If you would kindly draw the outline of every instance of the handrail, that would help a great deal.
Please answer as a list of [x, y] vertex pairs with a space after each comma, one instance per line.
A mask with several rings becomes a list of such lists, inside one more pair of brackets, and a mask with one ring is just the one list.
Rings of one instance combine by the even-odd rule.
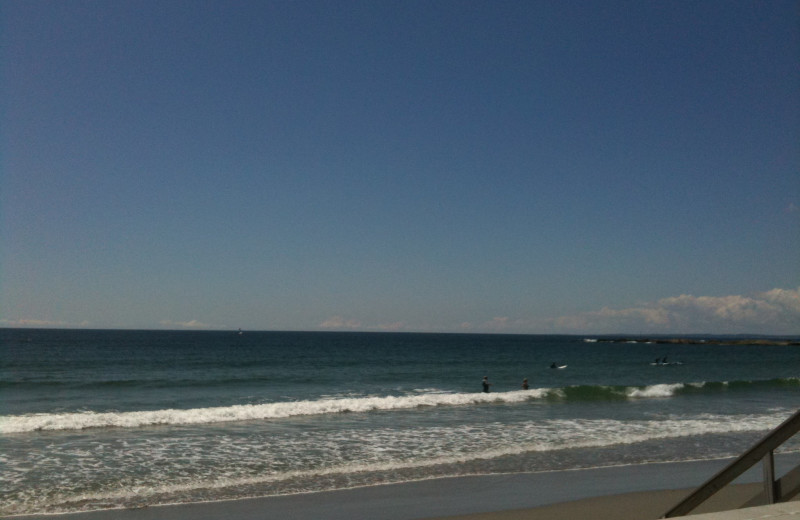
[[[780, 490], [783, 479], [776, 482], [774, 478], [773, 450], [800, 431], [800, 409], [760, 441], [703, 484], [662, 516], [662, 518], [667, 518], [686, 515], [754, 465], [760, 461], [764, 461], [764, 479], [766, 499], [767, 503], [778, 502], [789, 496], [788, 489], [784, 488], [786, 492]], [[798, 491], [793, 490], [793, 495]]]
[[[800, 465], [787, 472], [782, 478], [775, 481], [776, 494], [780, 497], [780, 502], [790, 500], [800, 492]], [[768, 490], [764, 490], [742, 505], [743, 508], [764, 505], [766, 500], [765, 496]]]

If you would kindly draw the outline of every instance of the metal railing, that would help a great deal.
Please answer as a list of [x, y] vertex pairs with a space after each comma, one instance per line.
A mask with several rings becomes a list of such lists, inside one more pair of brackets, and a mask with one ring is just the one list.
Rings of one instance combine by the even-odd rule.
[[789, 500], [800, 492], [800, 465], [795, 468], [776, 481], [774, 471], [774, 450], [800, 431], [800, 409], [754, 446], [748, 450], [664, 514], [661, 518], [667, 518], [686, 515], [760, 461], [763, 462], [764, 478], [764, 490], [740, 507], [749, 507], [755, 505], [770, 504]]

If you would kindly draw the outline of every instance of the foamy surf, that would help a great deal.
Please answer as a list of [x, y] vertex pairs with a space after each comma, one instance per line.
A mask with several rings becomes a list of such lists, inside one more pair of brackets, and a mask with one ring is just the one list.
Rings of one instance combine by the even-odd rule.
[[285, 402], [276, 403], [188, 409], [170, 409], [151, 411], [113, 412], [88, 412], [53, 414], [39, 414], [0, 417], [0, 433], [20, 433], [34, 431], [63, 430], [78, 430], [92, 428], [131, 428], [162, 425], [189, 425], [287, 418], [297, 416], [395, 410], [442, 406], [458, 406], [497, 402], [516, 403], [543, 397], [548, 392], [545, 388], [537, 390], [496, 393], [429, 394], [397, 397], [393, 396]]
[[[230, 498], [244, 488], [259, 496], [286, 493], [287, 489], [302, 491], [326, 482], [331, 486], [313, 490], [331, 489], [360, 485], [415, 480], [431, 475], [470, 474], [470, 468], [484, 460], [512, 460], [547, 452], [546, 458], [558, 459], [570, 450], [624, 448], [641, 443], [664, 442], [685, 437], [721, 434], [758, 432], [778, 425], [783, 414], [732, 415], [708, 415], [690, 419], [668, 417], [662, 420], [626, 421], [603, 419], [555, 419], [533, 420], [513, 424], [489, 423], [465, 427], [418, 427], [393, 431], [382, 430], [338, 430], [336, 438], [301, 437], [270, 439], [275, 444], [266, 446], [255, 438], [248, 444], [232, 444], [226, 439], [213, 435], [204, 441], [181, 446], [180, 453], [166, 458], [175, 471], [193, 476], [188, 479], [166, 482], [158, 478], [156, 466], [149, 468], [155, 475], [141, 475], [133, 488], [128, 483], [76, 493], [62, 492], [43, 497], [32, 489], [20, 489], [18, 503], [0, 509], [0, 513], [27, 513], [48, 507], [55, 511], [65, 512], [83, 509], [87, 503], [128, 507], [185, 500], [187, 497]], [[144, 439], [124, 445], [124, 454], [109, 449], [109, 455], [117, 458], [104, 462], [109, 472], [127, 456], [146, 461], [153, 457], [153, 446]], [[238, 471], [236, 459], [243, 456], [273, 461], [256, 473], [243, 474]], [[234, 454], [222, 468], [208, 464], [209, 460], [227, 453]], [[313, 442], [316, 452], [313, 462], [300, 456], [308, 447]], [[335, 446], [342, 442], [353, 445], [346, 458]], [[593, 461], [595, 467], [606, 465], [605, 458]], [[370, 449], [380, 445], [383, 449]]]
[[642, 388], [629, 388], [626, 393], [627, 396], [633, 398], [659, 398], [670, 397], [676, 394], [680, 390], [686, 386], [680, 382], [675, 384], [661, 384], [653, 385]]
[[673, 397], [687, 387], [695, 391], [706, 389], [723, 388], [726, 384], [702, 383], [690, 383], [660, 384], [645, 386], [585, 386], [558, 388], [544, 388], [492, 393], [425, 393], [420, 395], [343, 398], [327, 398], [311, 400], [201, 408], [119, 412], [83, 412], [52, 414], [32, 414], [0, 417], [0, 435], [38, 431], [79, 430], [95, 428], [132, 428], [165, 425], [192, 425], [262, 420], [272, 420], [300, 416], [398, 410], [430, 407], [496, 404], [511, 404], [543, 399], [574, 400], [654, 399]]

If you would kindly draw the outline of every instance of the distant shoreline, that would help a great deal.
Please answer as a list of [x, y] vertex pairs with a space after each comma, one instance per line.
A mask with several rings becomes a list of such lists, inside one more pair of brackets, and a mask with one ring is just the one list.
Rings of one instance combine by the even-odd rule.
[[620, 337], [616, 338], [592, 338], [590, 342], [607, 343], [632, 343], [655, 344], [702, 345], [747, 345], [770, 346], [800, 346], [800, 340], [778, 339], [726, 339], [718, 338], [710, 339], [688, 338], [651, 338], [629, 337]]

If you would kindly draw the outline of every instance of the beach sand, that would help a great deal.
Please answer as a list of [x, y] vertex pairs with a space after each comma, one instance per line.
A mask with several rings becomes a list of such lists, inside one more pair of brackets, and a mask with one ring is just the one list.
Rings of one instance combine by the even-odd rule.
[[[590, 498], [524, 509], [441, 517], [437, 520], [623, 520], [644, 520], [657, 519], [695, 488], [682, 490], [670, 490], [648, 491]], [[740, 484], [724, 489], [691, 514], [696, 514], [731, 510], [741, 507], [748, 497], [755, 495], [761, 488], [761, 484]]]
[[[48, 516], [60, 520], [216, 520], [220, 519], [243, 520], [351, 520], [355, 519], [398, 520], [444, 519], [451, 520], [604, 520], [644, 520], [658, 518], [681, 499], [727, 464], [730, 460], [716, 460], [642, 465], [538, 473], [446, 478], [318, 493], [153, 507], [125, 510], [110, 510]], [[694, 513], [737, 509], [760, 490], [761, 467], [757, 465], [731, 486], [720, 492]], [[800, 463], [800, 453], [776, 458], [778, 476]], [[43, 516], [25, 516], [13, 518], [42, 520]]]

